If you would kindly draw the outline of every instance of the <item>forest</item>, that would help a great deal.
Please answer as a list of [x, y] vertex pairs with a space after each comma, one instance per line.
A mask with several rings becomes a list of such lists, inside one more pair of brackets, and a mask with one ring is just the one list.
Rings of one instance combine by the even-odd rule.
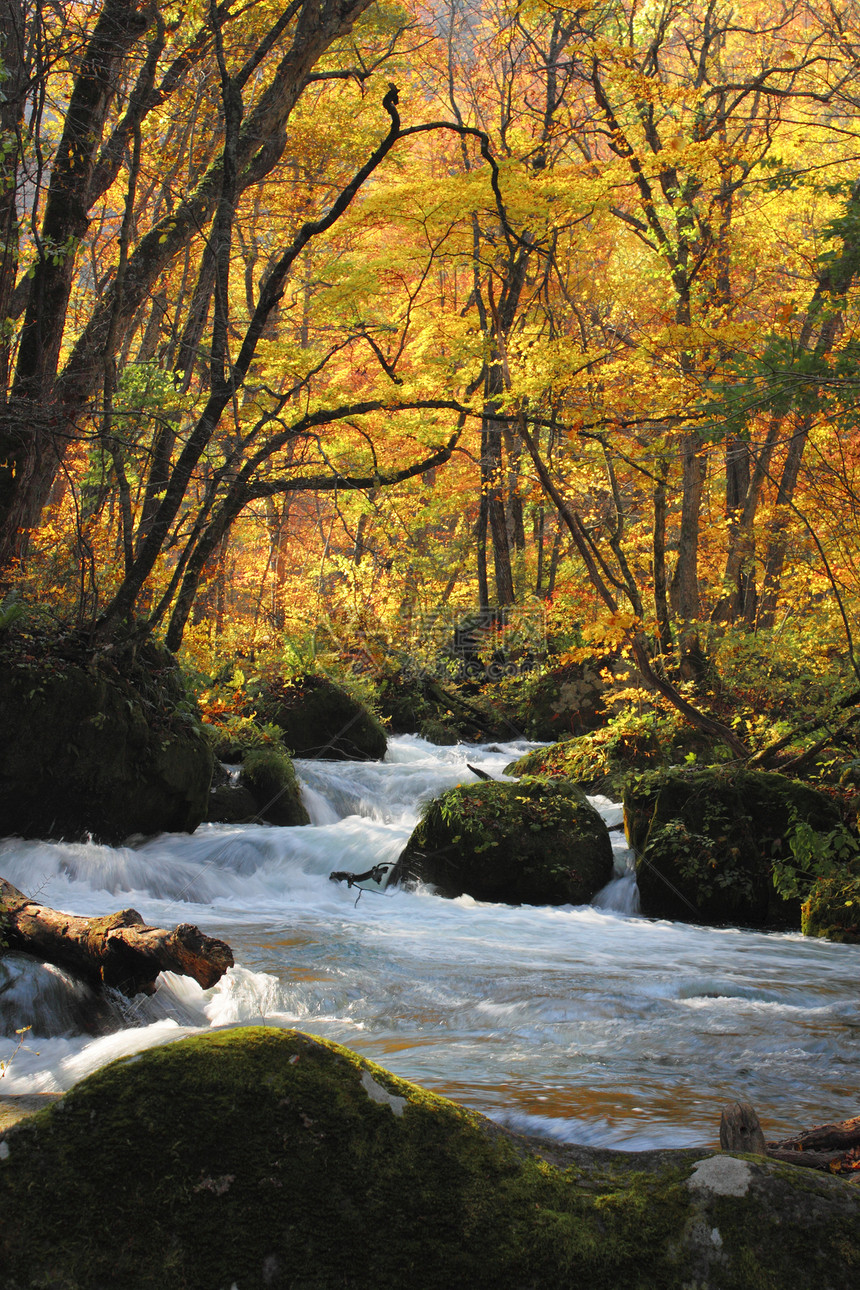
[[0, 1203], [3, 1285], [145, 1286], [555, 1287], [813, 1285], [853, 1288], [860, 1262], [857, 971], [860, 898], [860, 0], [0, 0]]
[[32, 605], [103, 640], [118, 629], [157, 635], [201, 658], [353, 652], [377, 661], [389, 646], [410, 652], [433, 618], [517, 606], [542, 623], [561, 661], [629, 647], [640, 669], [676, 690], [738, 676], [740, 688], [766, 684], [775, 670], [857, 672], [852, 629], [857, 607], [857, 272], [860, 265], [857, 6], [813, 0], [690, 4], [617, 0], [568, 8], [542, 3], [172, 3], [3, 1], [0, 12], [3, 70], [0, 483], [0, 562], [6, 617]]

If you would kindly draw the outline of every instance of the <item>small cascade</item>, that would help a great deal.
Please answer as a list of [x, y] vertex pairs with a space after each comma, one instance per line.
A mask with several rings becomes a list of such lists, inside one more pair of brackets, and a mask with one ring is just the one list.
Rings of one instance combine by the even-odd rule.
[[589, 799], [598, 810], [610, 830], [610, 838], [612, 843], [614, 872], [611, 881], [594, 896], [592, 903], [594, 907], [626, 916], [636, 916], [640, 913], [639, 895], [635, 869], [635, 854], [627, 845], [623, 829], [623, 808], [604, 796], [594, 796]]
[[312, 786], [306, 778], [298, 775], [301, 799], [306, 809], [312, 825], [319, 826], [333, 824], [337, 822], [340, 817], [325, 795], [320, 791]]
[[634, 1148], [700, 1143], [714, 1138], [713, 1106], [740, 1098], [753, 1102], [774, 1137], [798, 1124], [844, 1119], [855, 1113], [855, 1073], [860, 1057], [860, 1011], [856, 995], [857, 947], [637, 918], [633, 863], [620, 829], [621, 807], [605, 798], [591, 798], [611, 830], [616, 874], [590, 906], [549, 908], [441, 899], [426, 891], [356, 889], [328, 881], [332, 870], [362, 872], [397, 859], [427, 799], [459, 783], [475, 781], [468, 763], [497, 779], [530, 744], [436, 747], [415, 736], [392, 739], [384, 763], [301, 761], [296, 766], [312, 824], [304, 826], [202, 825], [194, 835], [164, 835], [119, 847], [10, 839], [0, 842], [0, 875], [54, 908], [94, 916], [132, 905], [153, 926], [190, 922], [230, 943], [238, 964], [207, 992], [186, 978], [162, 976], [154, 997], [100, 999], [60, 971], [11, 954], [0, 960], [0, 1063], [7, 1062], [0, 1089], [5, 1094], [62, 1090], [117, 1057], [220, 1025], [261, 1024], [295, 1027], [343, 1043], [401, 1075], [511, 1124], [565, 1140]]

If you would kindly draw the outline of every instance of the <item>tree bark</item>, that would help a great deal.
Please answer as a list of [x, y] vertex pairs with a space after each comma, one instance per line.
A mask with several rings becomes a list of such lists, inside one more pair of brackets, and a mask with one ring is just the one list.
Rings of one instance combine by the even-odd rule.
[[[118, 347], [167, 266], [208, 226], [224, 188], [225, 158], [219, 153], [195, 189], [145, 233], [130, 256], [120, 292], [115, 281], [103, 295], [75, 343], [61, 373], [57, 369], [78, 245], [89, 220], [91, 204], [101, 187], [99, 146], [117, 76], [135, 42], [143, 36], [147, 21], [128, 0], [109, 0], [95, 25], [74, 87], [40, 237], [61, 247], [61, 253], [42, 256], [30, 285], [12, 404], [0, 431], [0, 571], [15, 555], [18, 533], [36, 525], [58, 468], [83, 429], [82, 418], [102, 376], [110, 344]], [[238, 193], [262, 181], [277, 163], [285, 145], [285, 125], [317, 61], [366, 9], [371, 0], [301, 0], [289, 48], [242, 125], [233, 159]], [[160, 100], [144, 93], [139, 106], [142, 116]], [[269, 31], [283, 33], [291, 5]], [[270, 49], [269, 37], [264, 37], [257, 52]]]
[[137, 910], [126, 909], [104, 917], [86, 918], [57, 911], [32, 901], [4, 879], [0, 878], [0, 928], [8, 949], [24, 952], [56, 965], [93, 984], [111, 986], [127, 996], [154, 993], [156, 977], [162, 970], [193, 977], [205, 990], [213, 986], [234, 963], [232, 951], [225, 942], [207, 936], [191, 924], [181, 924], [171, 931], [146, 925]]

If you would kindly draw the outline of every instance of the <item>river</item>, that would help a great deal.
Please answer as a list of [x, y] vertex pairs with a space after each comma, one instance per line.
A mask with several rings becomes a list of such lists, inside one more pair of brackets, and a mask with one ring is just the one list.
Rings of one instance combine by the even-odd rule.
[[[415, 736], [392, 738], [385, 763], [296, 762], [313, 825], [296, 828], [205, 825], [193, 835], [164, 835], [119, 848], [8, 839], [0, 844], [0, 874], [42, 903], [81, 914], [102, 914], [131, 905], [155, 926], [191, 922], [231, 943], [238, 965], [209, 992], [184, 978], [162, 977], [156, 995], [96, 1008], [83, 990], [60, 971], [14, 955], [0, 961], [0, 1018], [9, 1036], [0, 1040], [2, 1094], [61, 1090], [116, 1057], [212, 1027], [264, 1023], [301, 1029], [345, 1044], [398, 1074], [490, 1115], [512, 1128], [570, 1141], [630, 1149], [715, 1143], [722, 1105], [738, 1099], [754, 1103], [768, 1138], [857, 1113], [860, 1058], [859, 949], [789, 935], [706, 928], [638, 917], [621, 835], [614, 833], [618, 878], [591, 907], [516, 907], [439, 899], [427, 891], [360, 892], [328, 879], [331, 869], [361, 871], [398, 855], [426, 798], [472, 777], [467, 761], [495, 776], [529, 744], [435, 748]], [[608, 824], [620, 821], [619, 806], [593, 798]], [[19, 1046], [12, 1031], [29, 1024]]]

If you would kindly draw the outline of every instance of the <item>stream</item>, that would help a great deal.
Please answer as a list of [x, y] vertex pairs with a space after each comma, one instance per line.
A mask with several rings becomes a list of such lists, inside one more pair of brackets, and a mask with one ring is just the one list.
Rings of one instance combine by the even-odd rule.
[[[768, 1138], [858, 1113], [860, 948], [785, 935], [710, 928], [639, 918], [622, 834], [612, 833], [618, 875], [591, 906], [554, 908], [481, 904], [467, 897], [448, 902], [426, 891], [361, 892], [328, 880], [331, 869], [360, 871], [399, 855], [424, 800], [472, 777], [467, 761], [495, 776], [529, 744], [435, 747], [413, 735], [391, 739], [385, 763], [296, 762], [313, 825], [295, 828], [203, 825], [192, 835], [163, 835], [121, 847], [8, 839], [0, 843], [0, 874], [42, 903], [90, 916], [132, 905], [154, 926], [190, 922], [230, 942], [238, 965], [207, 992], [188, 979], [163, 975], [154, 997], [98, 1003], [62, 971], [13, 954], [0, 961], [1, 1094], [61, 1091], [116, 1057], [214, 1027], [260, 1023], [298, 1028], [342, 1043], [399, 1075], [485, 1113], [516, 1130], [592, 1145], [637, 1149], [716, 1143], [721, 1107], [735, 1099], [753, 1102]], [[621, 820], [620, 806], [592, 798], [609, 825]]]

